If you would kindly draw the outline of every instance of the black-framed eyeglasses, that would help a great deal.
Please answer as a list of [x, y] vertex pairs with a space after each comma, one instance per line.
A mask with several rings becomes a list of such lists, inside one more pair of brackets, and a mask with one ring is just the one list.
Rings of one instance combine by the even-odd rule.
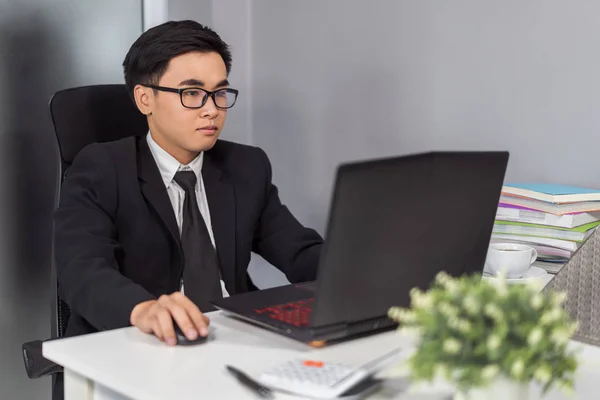
[[187, 108], [197, 109], [203, 107], [206, 103], [209, 97], [211, 97], [216, 107], [220, 109], [229, 109], [235, 104], [239, 91], [235, 89], [229, 88], [219, 89], [215, 91], [210, 91], [196, 87], [192, 87], [180, 89], [166, 87], [147, 84], [143, 84], [141, 85], [156, 90], [166, 92], [176, 93], [180, 95], [181, 104]]

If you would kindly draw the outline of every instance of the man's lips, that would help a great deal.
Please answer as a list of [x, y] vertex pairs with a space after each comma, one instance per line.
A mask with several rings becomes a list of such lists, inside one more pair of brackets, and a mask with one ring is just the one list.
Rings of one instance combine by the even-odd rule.
[[198, 128], [197, 130], [203, 133], [208, 134], [212, 134], [216, 133], [217, 129], [217, 127], [215, 126], [205, 126], [207, 127]]

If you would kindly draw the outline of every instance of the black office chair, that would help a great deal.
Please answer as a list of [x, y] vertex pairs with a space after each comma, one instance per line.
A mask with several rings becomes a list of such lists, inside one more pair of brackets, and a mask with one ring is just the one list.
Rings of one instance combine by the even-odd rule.
[[[140, 113], [128, 94], [125, 85], [113, 84], [78, 87], [59, 91], [50, 99], [50, 111], [60, 155], [59, 167], [60, 179], [57, 184], [54, 208], [58, 207], [60, 188], [65, 172], [79, 152], [86, 146], [95, 142], [104, 142], [116, 140], [129, 136], [145, 135], [148, 131], [147, 118]], [[31, 379], [63, 372], [63, 368], [42, 357], [41, 349], [43, 341], [38, 340], [23, 344], [23, 353], [26, 371]], [[52, 257], [51, 268], [52, 292], [52, 331], [50, 340], [64, 336], [70, 313], [69, 307], [59, 298], [54, 256]]]

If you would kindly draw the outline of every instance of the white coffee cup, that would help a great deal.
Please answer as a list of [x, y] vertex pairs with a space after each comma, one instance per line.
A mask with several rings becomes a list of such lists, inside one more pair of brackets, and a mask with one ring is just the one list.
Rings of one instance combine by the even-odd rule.
[[531, 265], [537, 258], [537, 251], [533, 248], [526, 245], [514, 243], [491, 243], [488, 249], [485, 265], [485, 271], [495, 275], [502, 273], [508, 278], [520, 278], [527, 272]]

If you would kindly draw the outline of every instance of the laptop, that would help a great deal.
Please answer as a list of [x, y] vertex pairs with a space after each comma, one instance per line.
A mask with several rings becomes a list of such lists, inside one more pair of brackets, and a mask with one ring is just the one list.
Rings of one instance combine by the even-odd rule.
[[395, 328], [395, 323], [386, 316], [391, 306], [409, 307], [410, 303], [409, 291], [414, 287], [425, 289], [430, 286], [438, 272], [445, 271], [451, 275], [482, 273], [509, 157], [509, 152], [473, 152], [432, 152], [342, 164], [337, 168], [326, 233], [318, 268], [317, 279], [313, 282], [294, 284], [241, 294], [217, 300], [213, 304], [228, 315], [271, 330], [316, 347], [339, 341]]

